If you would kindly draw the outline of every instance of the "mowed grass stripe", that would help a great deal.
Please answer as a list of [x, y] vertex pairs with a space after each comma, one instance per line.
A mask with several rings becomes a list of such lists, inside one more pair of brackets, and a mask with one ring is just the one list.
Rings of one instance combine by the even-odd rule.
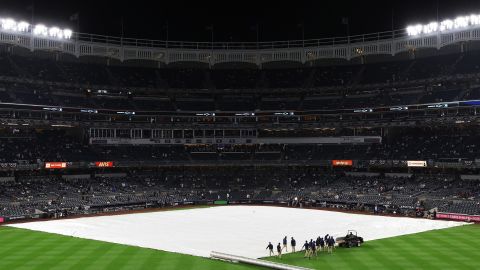
[[[412, 252], [409, 246], [405, 246], [400, 243], [389, 241], [387, 241], [391, 239], [387, 239], [384, 241], [379, 241], [374, 244], [375, 252], [368, 251], [370, 245], [368, 244], [360, 248], [354, 249], [336, 249], [339, 251], [351, 253], [357, 251], [360, 256], [364, 258], [369, 258], [373, 261], [381, 264], [389, 268], [398, 269], [412, 268], [420, 262], [413, 262], [407, 259], [411, 257], [413, 253]], [[372, 263], [360, 268], [361, 269], [371, 268]], [[348, 269], [356, 269], [354, 266]], [[349, 255], [342, 257], [351, 257]]]
[[[479, 255], [471, 252], [475, 250], [475, 247], [462, 241], [466, 237], [460, 237], [454, 240], [456, 241], [451, 241], [447, 238], [438, 234], [436, 234], [429, 237], [429, 244], [438, 246], [437, 250], [440, 250], [437, 255], [437, 261], [439, 261], [442, 256], [449, 256], [449, 260], [445, 262], [452, 264], [452, 267], [459, 267], [465, 269], [472, 266], [469, 262], [469, 258], [473, 256], [477, 256]], [[480, 264], [478, 264], [478, 265], [480, 269]]]
[[159, 261], [161, 262], [161, 260], [160, 258], [164, 257], [166, 253], [158, 253], [158, 254], [155, 252], [148, 252], [146, 257], [143, 261], [139, 263], [139, 269], [149, 269], [153, 270], [158, 269], [162, 269], [159, 267], [154, 267], [155, 265], [160, 266]]
[[5, 269], [31, 269], [35, 268], [38, 263], [43, 261], [46, 258], [43, 258], [45, 252], [54, 248], [58, 245], [62, 244], [62, 239], [58, 238], [51, 238], [44, 235], [36, 240], [30, 242], [28, 246], [26, 246], [20, 250], [17, 259], [12, 261], [8, 264], [4, 265]]
[[114, 268], [108, 268], [108, 266], [111, 262], [116, 259], [123, 249], [124, 248], [119, 245], [108, 245], [107, 243], [103, 243], [104, 248], [102, 250], [102, 254], [95, 260], [95, 264], [88, 265], [85, 269], [89, 269], [94, 270], [98, 267], [102, 269], [116, 269]]
[[[453, 228], [450, 230], [445, 230], [443, 234], [441, 235], [445, 235], [446, 239], [452, 240], [454, 239], [460, 241], [454, 241], [449, 244], [454, 245], [458, 247], [464, 247], [473, 248], [477, 246], [478, 246], [478, 239], [480, 239], [480, 230], [471, 230], [468, 234], [464, 233], [466, 231], [462, 230], [463, 231], [455, 230], [458, 228]], [[480, 224], [475, 226], [480, 227]]]
[[396, 243], [406, 248], [403, 249], [408, 251], [408, 256], [405, 257], [404, 260], [414, 262], [413, 269], [437, 269], [442, 267], [442, 262], [438, 261], [438, 255], [442, 254], [440, 249], [438, 249], [438, 245], [429, 245], [429, 240], [424, 238], [426, 237], [421, 235], [416, 235], [415, 237], [401, 238], [393, 238], [391, 242]]
[[[394, 241], [402, 241], [407, 242], [417, 250], [416, 258], [424, 258], [424, 264], [430, 266], [430, 268], [435, 267], [446, 267], [446, 265], [450, 265], [452, 267], [459, 267], [465, 269], [469, 266], [463, 262], [465, 261], [458, 257], [463, 255], [458, 252], [457, 245], [462, 246], [461, 240], [457, 239], [452, 243], [446, 241], [449, 230], [444, 230], [441, 235], [435, 232], [429, 232], [421, 234], [417, 234], [409, 236], [410, 237], [393, 238]], [[445, 261], [442, 259], [446, 256], [450, 256], [450, 259]]]
[[34, 247], [37, 243], [47, 241], [51, 242], [53, 239], [41, 234], [21, 234], [15, 233], [16, 237], [14, 241], [4, 242], [2, 240], [2, 245], [0, 249], [0, 255], [2, 259], [0, 263], [7, 263], [10, 261], [25, 260], [25, 252], [30, 248]]
[[141, 253], [142, 249], [128, 246], [123, 246], [118, 248], [116, 256], [112, 256], [110, 261], [106, 266], [107, 269], [132, 269], [132, 267], [139, 265], [139, 261], [142, 260], [141, 256], [138, 256], [139, 253]]
[[[64, 241], [65, 244], [60, 247], [55, 247], [54, 252], [48, 254], [50, 260], [45, 260], [43, 263], [38, 265], [37, 269], [66, 269], [64, 270], [70, 269], [73, 265], [77, 263], [78, 258], [78, 254], [82, 252], [87, 246], [84, 241]], [[58, 267], [59, 263], [58, 264], [58, 259], [62, 259], [61, 268]], [[54, 256], [58, 253], [58, 257]]]
[[11, 234], [15, 235], [15, 240], [6, 241], [2, 241], [2, 245], [0, 245], [0, 258], [3, 258], [0, 261], [0, 266], [1, 266], [9, 261], [14, 261], [18, 259], [25, 259], [24, 254], [20, 253], [24, 248], [29, 246], [35, 243], [43, 237], [41, 234], [20, 233], [17, 231], [10, 230], [1, 234], [2, 236], [6, 234]]
[[81, 239], [83, 246], [76, 251], [73, 255], [68, 258], [68, 261], [64, 261], [63, 263], [58, 266], [62, 267], [55, 266], [59, 269], [77, 270], [84, 269], [93, 265], [100, 265], [99, 255], [107, 251], [103, 248], [104, 242], [98, 242], [89, 240], [85, 240]]
[[[200, 270], [215, 269], [226, 269], [241, 270], [264, 269], [248, 265], [238, 264], [233, 264], [217, 260], [175, 253], [99, 241], [83, 239], [73, 237], [8, 227], [0, 227], [0, 240], [4, 236], [15, 235], [15, 241], [0, 245], [0, 254], [3, 254], [0, 264], [0, 269], [66, 269], [70, 270], [85, 269], [147, 269], [196, 269]], [[49, 256], [43, 256], [48, 249], [52, 251]], [[58, 248], [63, 251], [54, 250]], [[67, 257], [65, 253], [70, 253]]]

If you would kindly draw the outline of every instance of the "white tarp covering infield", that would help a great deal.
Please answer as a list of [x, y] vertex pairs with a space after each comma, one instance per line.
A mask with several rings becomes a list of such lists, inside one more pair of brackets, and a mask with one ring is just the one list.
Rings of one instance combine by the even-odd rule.
[[254, 258], [267, 256], [266, 246], [270, 240], [276, 246], [286, 234], [289, 240], [292, 235], [297, 241], [297, 250], [301, 247], [304, 241], [327, 233], [336, 237], [345, 235], [348, 229], [357, 230], [359, 235], [364, 236], [365, 241], [457, 226], [465, 224], [458, 222], [408, 218], [375, 216], [305, 209], [259, 206], [222, 206], [217, 207], [183, 210], [82, 218], [34, 222], [10, 225], [16, 227], [83, 238], [156, 249], [193, 255], [208, 257], [211, 251], [216, 251]]

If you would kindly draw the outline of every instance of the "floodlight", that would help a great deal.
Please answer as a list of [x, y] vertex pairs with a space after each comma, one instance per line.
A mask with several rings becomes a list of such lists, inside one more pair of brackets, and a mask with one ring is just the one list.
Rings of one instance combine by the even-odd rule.
[[429, 34], [428, 33], [436, 32], [438, 29], [438, 24], [437, 22], [433, 22], [423, 26], [423, 33]]
[[33, 32], [34, 35], [38, 35], [47, 36], [48, 34], [48, 29], [45, 25], [41, 24], [37, 24], [34, 29]]
[[467, 27], [469, 24], [469, 17], [457, 17], [454, 21], [454, 27], [456, 28], [460, 28]]
[[412, 26], [407, 27], [407, 31], [408, 35], [413, 36], [420, 34], [422, 30], [423, 26], [419, 24], [418, 25]]
[[29, 29], [30, 24], [26, 22], [22, 21], [17, 24], [17, 30], [21, 32], [27, 32]]
[[473, 25], [480, 25], [480, 15], [470, 15], [470, 23]]
[[48, 35], [51, 37], [55, 37], [62, 38], [63, 36], [63, 32], [57, 27], [50, 27], [48, 31]]
[[447, 19], [440, 22], [432, 22], [425, 25], [420, 25], [422, 24], [408, 26], [406, 29], [408, 36], [416, 36], [422, 34], [428, 34], [438, 32], [442, 32], [456, 29], [460, 29], [472, 26], [480, 25], [480, 15], [473, 14], [468, 16], [460, 16], [454, 19]]
[[451, 20], [444, 20], [443, 22], [442, 20], [440, 27], [440, 31], [452, 30], [454, 26], [454, 22]]
[[68, 29], [64, 29], [63, 32], [63, 36], [65, 39], [69, 39], [71, 38], [73, 33], [72, 30]]
[[8, 18], [6, 19], [2, 19], [1, 22], [2, 29], [7, 30], [15, 31], [16, 29], [16, 22], [12, 19]]

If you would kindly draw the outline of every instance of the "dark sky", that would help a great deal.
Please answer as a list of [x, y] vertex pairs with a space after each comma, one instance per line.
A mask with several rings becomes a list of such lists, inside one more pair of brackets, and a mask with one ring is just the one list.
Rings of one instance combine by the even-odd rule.
[[[166, 39], [166, 23], [168, 22], [169, 40], [200, 41], [210, 41], [210, 31], [205, 28], [214, 24], [214, 41], [256, 41], [255, 24], [259, 25], [260, 41], [299, 39], [302, 37], [300, 24], [304, 23], [305, 39], [326, 37], [343, 36], [346, 32], [346, 26], [341, 24], [341, 17], [349, 17], [351, 35], [392, 30], [392, 10], [394, 26], [398, 30], [413, 22], [425, 23], [437, 18], [437, 2], [439, 18], [451, 18], [472, 13], [480, 13], [480, 0], [458, 0], [442, 1], [438, 0], [368, 1], [320, 0], [313, 1], [287, 0], [268, 1], [264, 0], [223, 1], [147, 0], [123, 1], [119, 0], [101, 1], [85, 0], [81, 1], [67, 0], [35, 0], [35, 22], [76, 29], [76, 22], [69, 21], [69, 16], [79, 11], [81, 32], [119, 36], [121, 32], [121, 22], [123, 16], [124, 28], [124, 36], [151, 39]], [[31, 20], [31, 13], [27, 7], [32, 4], [32, 0], [0, 0], [0, 16], [10, 16], [16, 19]]]

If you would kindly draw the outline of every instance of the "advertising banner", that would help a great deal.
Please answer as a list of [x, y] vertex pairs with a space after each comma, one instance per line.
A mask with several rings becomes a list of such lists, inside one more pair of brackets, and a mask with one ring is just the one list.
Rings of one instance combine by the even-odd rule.
[[353, 165], [353, 161], [351, 160], [332, 160], [332, 165], [335, 166], [351, 166]]
[[461, 214], [447, 213], [437, 213], [436, 217], [438, 218], [436, 219], [446, 219], [459, 221], [472, 222], [480, 222], [480, 216], [465, 215]]
[[113, 161], [98, 161], [100, 162], [95, 162], [95, 166], [98, 167], [113, 167]]
[[65, 162], [46, 162], [45, 164], [45, 168], [48, 169], [63, 169], [67, 167], [67, 163]]
[[425, 161], [407, 161], [407, 166], [410, 167], [427, 167], [427, 162]]

